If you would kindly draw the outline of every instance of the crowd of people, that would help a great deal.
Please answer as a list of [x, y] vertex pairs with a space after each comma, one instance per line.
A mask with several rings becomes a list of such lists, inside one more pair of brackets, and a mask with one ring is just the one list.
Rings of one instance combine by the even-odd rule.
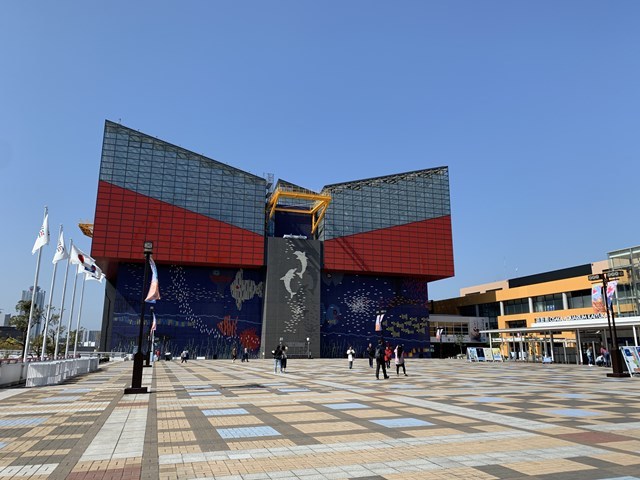
[[[393, 358], [396, 368], [396, 373], [398, 377], [401, 368], [404, 376], [408, 376], [406, 372], [404, 345], [398, 344], [392, 351], [390, 342], [385, 343], [383, 339], [379, 339], [375, 348], [370, 342], [365, 353], [368, 359], [370, 368], [373, 368], [375, 360], [376, 366], [376, 378], [380, 379], [380, 370], [382, 370], [384, 380], [388, 378], [387, 369], [391, 369], [391, 361]], [[350, 368], [352, 368], [352, 361], [350, 361]], [[348, 350], [353, 350], [351, 346]]]
[[[380, 370], [384, 379], [388, 379], [389, 377], [387, 370], [391, 368], [391, 362], [393, 359], [396, 369], [396, 375], [399, 376], [401, 369], [404, 376], [408, 376], [406, 372], [404, 345], [398, 343], [392, 351], [390, 342], [385, 343], [381, 337], [374, 348], [371, 342], [366, 349], [365, 355], [368, 359], [370, 368], [374, 367], [375, 360], [375, 371], [376, 379], [380, 379]], [[279, 344], [271, 351], [274, 361], [274, 373], [286, 373], [287, 363], [287, 345]], [[346, 352], [349, 370], [353, 368], [354, 361], [356, 357], [356, 350], [350, 345]], [[236, 361], [238, 352], [237, 346], [233, 346], [230, 355], [233, 364]], [[241, 359], [242, 362], [249, 362], [249, 350], [245, 346]], [[181, 363], [187, 363], [189, 356], [188, 350], [184, 350], [181, 355]]]

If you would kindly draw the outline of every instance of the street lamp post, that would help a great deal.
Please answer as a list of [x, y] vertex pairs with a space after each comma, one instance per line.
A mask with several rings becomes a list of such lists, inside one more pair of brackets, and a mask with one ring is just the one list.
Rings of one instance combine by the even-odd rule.
[[631, 375], [627, 372], [623, 372], [621, 353], [618, 346], [617, 331], [615, 323], [615, 316], [612, 306], [610, 309], [609, 300], [607, 294], [607, 284], [610, 279], [622, 276], [624, 272], [617, 270], [609, 270], [599, 274], [595, 274], [588, 277], [589, 281], [602, 281], [601, 293], [604, 304], [608, 322], [609, 336], [611, 343], [610, 354], [611, 358], [612, 372], [607, 374], [608, 377], [627, 377]]
[[145, 290], [147, 285], [149, 270], [149, 259], [152, 253], [153, 245], [152, 241], [144, 241], [144, 252], [145, 260], [142, 289], [141, 302], [141, 309], [137, 352], [134, 356], [131, 387], [125, 389], [123, 394], [134, 394], [147, 393], [147, 387], [142, 387], [142, 380], [144, 357], [142, 351], [145, 308]]
[[[148, 347], [147, 352], [145, 356], [145, 363], [144, 367], [151, 367], [150, 360], [151, 358], [153, 345], [152, 344], [152, 339], [151, 324], [150, 326], [148, 336]], [[152, 304], [150, 307], [151, 316], [153, 317], [154, 306]]]
[[307, 344], [307, 358], [309, 359], [311, 358], [310, 349], [310, 338], [308, 337], [306, 338]]

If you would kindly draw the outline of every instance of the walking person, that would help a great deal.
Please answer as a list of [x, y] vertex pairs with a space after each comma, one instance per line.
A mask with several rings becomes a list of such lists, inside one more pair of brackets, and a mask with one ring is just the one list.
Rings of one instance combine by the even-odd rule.
[[403, 345], [397, 345], [394, 351], [395, 357], [395, 361], [397, 376], [399, 376], [400, 367], [402, 367], [403, 372], [404, 376], [408, 376], [406, 372], [404, 357], [404, 349]]
[[244, 362], [246, 361], [247, 363], [249, 360], [249, 358], [248, 347], [245, 347], [243, 353], [241, 361]]
[[349, 365], [349, 369], [352, 369], [355, 352], [355, 351], [352, 346], [349, 346], [349, 347], [346, 353], [347, 353]]
[[283, 344], [281, 351], [282, 351], [281, 366], [281, 373], [286, 373], [287, 363], [287, 355], [286, 350], [287, 352], [287, 346]]
[[588, 364], [589, 366], [593, 366], [594, 362], [593, 350], [591, 346], [589, 346], [586, 352]]
[[278, 370], [282, 371], [282, 350], [280, 345], [277, 345], [275, 349], [272, 352], [274, 360], [274, 373], [278, 374]]
[[369, 343], [368, 348], [367, 346], [366, 353], [367, 355], [369, 360], [369, 364], [370, 368], [373, 368], [373, 363], [375, 355], [375, 350], [371, 343]]
[[376, 360], [376, 379], [380, 379], [379, 378], [380, 369], [382, 368], [383, 375], [384, 379], [388, 379], [389, 377], [386, 370], [385, 351], [385, 347], [382, 339], [379, 339], [374, 355]]
[[231, 351], [232, 363], [235, 363], [237, 356], [237, 349], [234, 345]]
[[187, 362], [189, 358], [189, 354], [187, 350], [185, 348], [181, 354], [181, 363], [187, 363]]
[[390, 368], [390, 364], [393, 353], [391, 349], [390, 344], [387, 342], [385, 349], [385, 356], [386, 368], [388, 369]]

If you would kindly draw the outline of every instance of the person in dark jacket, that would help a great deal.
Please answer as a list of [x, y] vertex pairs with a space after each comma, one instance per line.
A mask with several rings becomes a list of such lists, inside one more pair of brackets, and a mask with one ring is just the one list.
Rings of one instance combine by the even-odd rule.
[[377, 346], [375, 350], [376, 368], [376, 378], [379, 379], [379, 372], [382, 367], [383, 375], [384, 379], [388, 379], [389, 377], [386, 370], [385, 351], [385, 346], [382, 339], [380, 339]]
[[280, 345], [277, 345], [275, 349], [272, 352], [274, 360], [274, 373], [278, 373], [279, 369], [282, 373], [282, 357], [283, 353]]
[[373, 368], [373, 363], [375, 356], [375, 349], [372, 345], [370, 342], [366, 350], [366, 353], [368, 357], [369, 361], [370, 368]]

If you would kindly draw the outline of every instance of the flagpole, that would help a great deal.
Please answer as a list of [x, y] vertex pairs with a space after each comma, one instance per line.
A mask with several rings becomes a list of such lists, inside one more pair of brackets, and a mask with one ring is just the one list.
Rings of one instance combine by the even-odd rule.
[[[40, 265], [42, 249], [42, 244], [38, 249], [38, 254], [35, 275], [29, 316], [25, 341], [24, 343], [23, 362], [26, 362], [28, 354], [29, 348], [31, 329], [31, 324], [32, 322], [35, 304], [35, 300], [38, 283]], [[45, 206], [44, 210], [44, 214], [43, 227], [46, 220], [49, 207]], [[48, 235], [48, 232], [45, 232], [45, 235]]]
[[[57, 359], [59, 351], [59, 338], [63, 316], [66, 291], [70, 258], [67, 258], [67, 264], [65, 270], [65, 274], [63, 286], [63, 290], [61, 302], [60, 312], [60, 316], [57, 327], [55, 343], [54, 359]], [[70, 249], [73, 244], [73, 240], [71, 238], [70, 243]]]
[[86, 283], [86, 279], [84, 274], [82, 275], [83, 283], [81, 293], [79, 308], [76, 326], [76, 332], [74, 346], [74, 358], [76, 357], [79, 332], [80, 323], [82, 311], [84, 292]]
[[72, 302], [67, 328], [66, 344], [65, 351], [65, 360], [68, 356], [69, 344], [70, 336], [70, 332], [73, 314], [75, 300], [75, 296], [77, 283], [77, 273], [74, 273], [74, 284], [72, 296]]
[[[57, 265], [55, 261], [53, 271], [50, 292], [45, 319], [45, 326], [43, 332], [43, 336], [41, 356], [41, 360], [44, 360], [46, 356], [46, 351], [47, 335], [50, 317], [54, 289], [56, 277]], [[59, 235], [58, 237], [59, 239], [62, 232], [63, 227], [61, 223], [59, 229]]]
[[28, 354], [29, 348], [31, 330], [31, 326], [34, 310], [36, 293], [38, 281], [39, 271], [42, 251], [39, 248], [38, 253], [37, 262], [35, 275], [33, 289], [29, 316], [27, 328], [26, 337], [24, 344], [23, 362], [26, 362]]

